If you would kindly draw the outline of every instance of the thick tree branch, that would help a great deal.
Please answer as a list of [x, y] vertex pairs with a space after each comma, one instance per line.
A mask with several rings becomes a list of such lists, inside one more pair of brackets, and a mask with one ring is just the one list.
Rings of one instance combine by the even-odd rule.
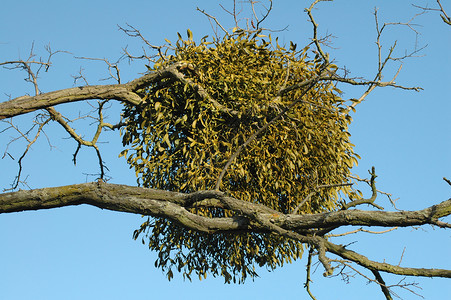
[[66, 103], [92, 99], [113, 99], [127, 102], [136, 105], [140, 104], [143, 100], [126, 85], [118, 84], [113, 85], [99, 85], [78, 87], [65, 89], [41, 94], [34, 96], [24, 96], [0, 103], [0, 120], [5, 118], [12, 117], [23, 114], [61, 104]]
[[102, 99], [106, 100], [111, 99], [122, 101], [135, 105], [141, 104], [143, 100], [136, 92], [154, 82], [158, 82], [165, 78], [174, 77], [174, 70], [186, 64], [184, 63], [176, 63], [160, 71], [153, 72], [145, 75], [125, 84], [99, 85], [75, 87], [41, 94], [34, 96], [23, 96], [7, 101], [0, 103], [0, 120], [6, 118], [28, 113], [37, 110], [65, 103], [94, 99]]
[[189, 212], [183, 206], [189, 204], [192, 195], [120, 185], [107, 184], [100, 181], [97, 183], [91, 183], [41, 189], [0, 194], [0, 213], [14, 212], [45, 209], [75, 205], [87, 204], [108, 210], [164, 217], [174, 220], [182, 225], [192, 229], [207, 232], [247, 229], [246, 218], [241, 218], [211, 219], [199, 216]]
[[[325, 254], [329, 252], [356, 263], [370, 270], [380, 271], [409, 276], [444, 277], [451, 278], [451, 270], [414, 268], [408, 268], [372, 261], [362, 255], [347, 249], [343, 246], [332, 243], [321, 236], [311, 236], [299, 234], [300, 230], [336, 226], [360, 225], [389, 227], [394, 226], [402, 227], [427, 224], [437, 224], [437, 219], [451, 214], [451, 199], [422, 210], [395, 212], [348, 210], [307, 215], [284, 215], [262, 205], [248, 202], [230, 197], [218, 191], [202, 191], [188, 194], [114, 184], [108, 184], [101, 181], [98, 182], [32, 190], [24, 190], [15, 192], [0, 194], [0, 213], [27, 211], [84, 204], [88, 204], [104, 209], [167, 218], [187, 228], [212, 234], [216, 232], [269, 232], [310, 244], [317, 249], [320, 260], [326, 269], [326, 275], [332, 274], [333, 270]], [[189, 211], [189, 207], [206, 200], [214, 200], [210, 203], [235, 211], [238, 215], [228, 218], [211, 218], [198, 215]]]
[[[229, 209], [237, 211], [251, 211], [274, 224], [287, 230], [296, 230], [316, 228], [323, 228], [331, 226], [346, 226], [350, 225], [361, 226], [404, 227], [431, 224], [436, 225], [437, 219], [451, 215], [451, 199], [418, 211], [401, 211], [397, 212], [381, 211], [346, 210], [314, 214], [298, 215], [289, 214], [285, 215], [260, 204], [256, 204], [225, 196], [221, 191], [202, 191], [188, 194], [121, 185], [102, 183], [87, 183], [82, 184], [32, 190], [24, 190], [0, 194], [0, 213], [27, 211], [86, 204], [109, 210], [171, 218], [176, 215], [173, 211], [165, 206], [175, 205], [184, 209], [192, 207], [196, 202], [208, 199], [217, 199], [216, 203], [223, 203], [219, 207], [225, 206]], [[202, 231], [215, 230], [249, 230], [248, 223], [238, 222], [234, 218], [212, 218], [200, 217], [208, 223], [207, 230], [197, 229]], [[220, 219], [220, 226], [213, 225]], [[187, 214], [183, 213], [191, 218], [187, 209]]]
[[451, 270], [437, 269], [414, 268], [402, 267], [393, 265], [386, 263], [381, 263], [369, 260], [368, 258], [351, 250], [346, 249], [344, 246], [334, 244], [330, 242], [326, 241], [325, 244], [327, 251], [343, 258], [354, 262], [370, 270], [381, 271], [400, 275], [413, 276], [438, 277], [451, 278]]
[[360, 226], [404, 227], [431, 224], [439, 226], [437, 220], [442, 217], [447, 216], [451, 214], [451, 198], [438, 204], [422, 210], [414, 211], [401, 211], [397, 212], [381, 211], [348, 210], [324, 213], [307, 215], [281, 215], [273, 221], [281, 227], [294, 230], [312, 228], [316, 226], [320, 227], [339, 226], [351, 225]]

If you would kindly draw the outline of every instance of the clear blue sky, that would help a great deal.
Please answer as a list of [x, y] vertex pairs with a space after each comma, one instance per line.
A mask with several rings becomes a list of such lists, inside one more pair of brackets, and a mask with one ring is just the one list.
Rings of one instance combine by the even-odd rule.
[[[153, 266], [156, 255], [139, 242], [132, 240], [132, 232], [143, 222], [140, 216], [107, 211], [87, 206], [81, 206], [41, 211], [0, 215], [0, 299], [155, 299], [162, 297], [169, 299], [309, 299], [303, 287], [305, 279], [305, 259], [270, 272], [261, 269], [260, 277], [243, 285], [224, 285], [222, 279], [209, 277], [202, 281], [184, 282], [178, 274], [170, 283], [161, 271]], [[358, 106], [351, 130], [353, 142], [362, 158], [354, 173], [364, 177], [372, 165], [376, 167], [379, 189], [393, 194], [400, 209], [420, 209], [447, 199], [451, 189], [441, 178], [445, 176], [451, 178], [450, 68], [451, 28], [443, 23], [436, 12], [420, 15], [415, 21], [419, 35], [405, 27], [388, 28], [383, 40], [384, 54], [393, 41], [398, 40], [397, 56], [427, 44], [420, 57], [407, 59], [396, 82], [406, 86], [421, 86], [425, 90], [419, 93], [388, 88], [377, 90]], [[197, 6], [218, 17], [228, 27], [232, 27], [229, 19], [217, 3], [230, 7], [232, 1], [84, 1], [57, 1], [3, 0], [0, 22], [0, 61], [26, 59], [33, 41], [36, 55], [45, 55], [44, 46], [50, 43], [53, 50], [65, 50], [71, 53], [54, 56], [54, 65], [49, 72], [41, 74], [40, 85], [42, 92], [73, 87], [73, 77], [82, 68], [91, 85], [108, 76], [104, 63], [78, 60], [73, 56], [105, 58], [114, 61], [120, 58], [122, 47], [138, 50], [141, 44], [117, 30], [117, 25], [131, 24], [140, 30], [154, 45], [164, 43], [164, 37], [175, 41], [177, 32], [185, 33], [189, 27], [198, 39], [212, 32], [208, 20], [196, 10]], [[433, 6], [436, 1], [337, 1], [320, 3], [315, 13], [321, 34], [329, 33], [334, 36], [331, 54], [339, 66], [347, 66], [353, 76], [372, 76], [377, 68], [373, 8], [379, 7], [380, 22], [405, 22], [419, 12], [411, 3]], [[373, 259], [397, 264], [405, 248], [401, 266], [450, 268], [451, 233], [437, 228], [427, 227], [401, 230], [381, 236], [362, 234], [334, 241], [341, 243], [357, 242], [350, 247]], [[77, 145], [55, 124], [46, 130], [51, 146], [43, 135], [23, 162], [24, 174], [31, 189], [87, 182], [96, 179], [85, 174], [97, 172], [95, 152], [85, 149], [80, 153], [77, 167], [70, 162]], [[288, 26], [288, 30], [276, 34], [283, 43], [292, 40], [300, 46], [307, 44], [312, 31], [303, 10], [311, 1], [274, 1], [274, 10], [264, 27], [279, 29]], [[320, 266], [313, 276], [312, 292], [319, 299], [383, 299], [379, 288], [358, 276], [347, 285], [337, 277], [324, 279]], [[117, 133], [103, 135], [101, 148], [113, 183], [135, 185], [135, 175], [117, 155], [120, 150], [120, 139]], [[23, 81], [24, 73], [1, 69], [0, 74], [0, 102], [32, 92], [32, 86]], [[444, 299], [451, 294], [450, 280], [438, 279], [407, 278], [406, 282], [417, 281], [424, 290], [413, 289], [428, 299]], [[7, 188], [17, 171], [16, 162], [5, 156], [0, 162], [0, 189]], [[123, 81], [131, 80], [146, 70], [142, 64], [121, 64]], [[346, 98], [359, 97], [363, 90], [342, 85]], [[76, 104], [57, 108], [75, 117], [83, 107]], [[17, 160], [25, 144], [19, 142], [10, 146], [9, 150]], [[1, 155], [13, 133], [8, 131], [0, 136]], [[24, 129], [29, 126], [30, 117], [15, 118], [16, 124]], [[402, 278], [385, 275], [388, 284], [395, 284]], [[384, 78], [389, 80], [398, 66], [394, 63]], [[392, 210], [386, 198], [380, 197], [378, 204]], [[406, 299], [416, 299], [414, 295], [397, 290]], [[110, 113], [113, 123], [118, 106], [113, 106]], [[444, 3], [450, 14], [449, 3]]]

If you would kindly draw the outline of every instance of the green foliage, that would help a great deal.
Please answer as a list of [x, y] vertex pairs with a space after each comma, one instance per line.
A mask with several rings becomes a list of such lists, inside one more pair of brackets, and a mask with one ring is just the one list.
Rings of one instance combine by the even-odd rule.
[[[192, 64], [179, 70], [187, 81], [171, 78], [145, 88], [145, 104], [139, 107], [126, 105], [123, 116], [128, 125], [123, 132], [123, 145], [129, 147], [121, 153], [135, 170], [139, 184], [146, 187], [185, 192], [214, 189], [218, 177], [228, 160], [245, 141], [252, 134], [275, 117], [302, 94], [303, 89], [295, 89], [279, 96], [281, 90], [315, 77], [323, 67], [318, 61], [307, 58], [308, 48], [297, 51], [293, 43], [288, 50], [270, 39], [254, 32], [240, 31], [209, 44], [204, 37], [197, 46], [188, 30], [188, 40], [183, 40], [180, 34], [172, 55], [156, 62], [152, 69], [159, 70], [177, 62], [186, 62]], [[263, 204], [283, 213], [290, 213], [311, 191], [316, 190], [316, 194], [300, 208], [299, 213], [311, 213], [335, 210], [341, 194], [348, 194], [352, 191], [347, 187], [331, 189], [316, 189], [318, 185], [336, 184], [346, 182], [352, 166], [357, 162], [347, 130], [350, 120], [338, 91], [331, 82], [321, 81], [308, 91], [303, 100], [255, 139], [238, 155], [223, 178], [220, 189], [239, 199]], [[149, 240], [149, 247], [159, 253], [156, 265], [167, 271], [168, 278], [172, 277], [173, 266], [189, 278], [194, 271], [201, 279], [208, 273], [223, 276], [227, 282], [242, 282], [248, 276], [256, 276], [254, 264], [272, 269], [301, 256], [303, 248], [298, 242], [266, 234], [205, 234], [183, 228], [166, 220], [157, 218], [145, 222], [135, 233], [135, 238], [144, 233]], [[235, 214], [222, 208], [192, 208], [198, 214], [209, 217], [231, 216]], [[201, 95], [197, 86], [202, 87], [209, 96]], [[337, 67], [327, 66], [332, 72]]]

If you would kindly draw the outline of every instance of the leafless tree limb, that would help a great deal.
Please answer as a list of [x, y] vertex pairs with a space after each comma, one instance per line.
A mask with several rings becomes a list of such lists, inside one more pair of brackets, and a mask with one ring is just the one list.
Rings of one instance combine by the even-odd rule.
[[370, 198], [366, 199], [360, 199], [354, 200], [351, 202], [343, 204], [342, 208], [344, 209], [348, 209], [355, 206], [363, 204], [368, 204], [373, 206], [381, 210], [383, 210], [384, 209], [380, 206], [374, 203], [377, 197], [377, 191], [376, 187], [375, 180], [377, 176], [375, 173], [375, 167], [372, 167], [372, 169], [370, 172], [371, 177], [370, 181], [370, 185], [372, 190], [372, 195]]
[[98, 99], [107, 100], [112, 99], [129, 103], [135, 105], [140, 105], [144, 100], [136, 93], [141, 89], [147, 86], [153, 82], [158, 82], [165, 78], [169, 78], [174, 77], [174, 70], [183, 66], [187, 66], [187, 63], [176, 63], [162, 70], [150, 73], [124, 84], [100, 85], [84, 86], [65, 89], [46, 93], [42, 93], [35, 96], [23, 96], [7, 101], [0, 103], [0, 120], [6, 118], [28, 113], [39, 109], [43, 109], [61, 104], [85, 100]]
[[[28, 152], [32, 146], [37, 140], [43, 130], [44, 126], [52, 120], [49, 118], [44, 121], [38, 124], [38, 128], [35, 135], [33, 139], [29, 139], [28, 136], [30, 132], [33, 128], [34, 126], [27, 132], [26, 133], [22, 133], [20, 129], [15, 126], [12, 122], [12, 119], [10, 122], [11, 126], [27, 141], [27, 145], [26, 148], [18, 160], [18, 168], [19, 166], [18, 172], [11, 186], [11, 188], [5, 189], [2, 191], [8, 191], [15, 190], [18, 186], [21, 181], [22, 170], [23, 170], [22, 162]], [[7, 153], [7, 149], [6, 148], [5, 153]]]
[[214, 21], [219, 28], [221, 28], [221, 29], [225, 34], [227, 36], [229, 35], [228, 31], [220, 24], [216, 17], [213, 16], [205, 12], [205, 10], [203, 10], [198, 7], [196, 9], [203, 14], [209, 18], [209, 19], [214, 20]]
[[102, 79], [99, 80], [103, 81], [113, 79], [119, 84], [121, 83], [120, 70], [118, 66], [119, 61], [120, 63], [120, 58], [116, 63], [111, 63], [108, 59], [104, 58], [103, 59], [99, 58], [79, 57], [75, 57], [76, 59], [80, 59], [98, 61], [102, 61], [106, 63], [107, 64], [110, 77]]
[[[418, 32], [412, 27], [416, 25], [411, 23], [418, 15], [415, 16], [405, 23], [396, 22], [398, 23], [385, 23], [379, 27], [378, 12], [375, 8], [374, 15], [377, 35], [376, 39], [376, 43], [378, 51], [378, 68], [375, 76], [372, 81], [366, 81], [365, 85], [369, 88], [364, 92], [360, 98], [356, 99], [352, 99], [352, 103], [349, 107], [349, 111], [356, 107], [355, 106], [364, 101], [367, 96], [377, 87], [391, 86], [408, 90], [419, 91], [423, 89], [419, 87], [406, 87], [395, 84], [395, 80], [399, 74], [402, 68], [401, 64], [398, 70], [391, 80], [387, 82], [382, 82], [382, 73], [389, 61], [402, 61], [402, 60], [413, 56], [424, 48], [416, 49], [410, 53], [400, 57], [393, 57], [393, 53], [396, 47], [396, 42], [390, 47], [388, 53], [384, 59], [382, 57], [382, 52], [381, 35], [388, 26], [406, 26], [418, 34]], [[353, 85], [360, 85], [363, 83], [353, 80], [346, 82]], [[340, 78], [335, 80], [340, 81]]]
[[311, 199], [311, 197], [321, 189], [326, 188], [332, 188], [336, 187], [349, 186], [353, 185], [353, 183], [342, 183], [344, 184], [339, 184], [321, 185], [317, 186], [314, 190], [307, 195], [297, 206], [293, 211], [292, 214], [296, 214], [301, 207]]
[[[152, 49], [157, 50], [158, 52], [159, 57], [164, 61], [166, 61], [166, 56], [167, 55], [163, 54], [162, 50], [165, 46], [156, 46], [152, 44], [142, 35], [140, 31], [131, 25], [127, 24], [126, 23], [127, 27], [125, 28], [118, 25], [119, 30], [123, 31], [125, 34], [131, 37], [137, 37], [149, 47]], [[153, 61], [154, 60], [147, 56], [145, 56], [149, 61]], [[132, 58], [131, 54], [129, 57]]]
[[344, 266], [344, 268], [348, 268], [360, 276], [364, 278], [369, 282], [373, 282], [379, 285], [386, 299], [392, 299], [392, 295], [400, 299], [402, 298], [393, 291], [394, 288], [400, 288], [405, 290], [413, 294], [422, 298], [424, 298], [410, 287], [414, 287], [419, 288], [416, 283], [403, 283], [405, 277], [395, 284], [387, 285], [380, 274], [379, 270], [370, 270], [376, 278], [373, 279], [363, 273], [353, 266], [350, 261], [342, 260], [333, 260], [336, 262]]
[[440, 0], [436, 0], [437, 4], [438, 4], [439, 8], [434, 8], [424, 7], [416, 5], [413, 5], [413, 6], [421, 9], [424, 11], [438, 11], [441, 13], [440, 17], [441, 17], [444, 23], [451, 26], [451, 19], [446, 12], [441, 3]]
[[360, 232], [362, 232], [374, 234], [382, 234], [398, 229], [398, 227], [394, 227], [386, 230], [378, 231], [373, 231], [364, 229], [361, 227], [355, 230], [339, 234], [329, 234], [328, 237], [341, 237], [347, 235], [354, 234]]
[[260, 20], [255, 9], [255, 4], [260, 2], [252, 0], [248, 0], [251, 5], [252, 12], [254, 17], [256, 21], [256, 24], [252, 23], [254, 29], [258, 30], [260, 28], [260, 24], [267, 18], [272, 10], [273, 4], [272, 0], [269, 0], [269, 6], [267, 9], [263, 4], [263, 6], [266, 11], [262, 16]]
[[318, 34], [317, 32], [318, 28], [318, 24], [315, 21], [312, 14], [312, 10], [317, 3], [325, 1], [332, 1], [330, 0], [315, 0], [310, 6], [310, 7], [305, 9], [308, 15], [313, 27], [313, 34], [312, 41], [314, 44], [324, 63], [325, 64], [329, 64], [329, 57], [322, 49], [321, 45], [322, 41], [318, 38]]
[[233, 0], [233, 7], [232, 11], [231, 11], [227, 9], [221, 4], [218, 5], [226, 12], [234, 18], [234, 21], [235, 27], [238, 27], [238, 22], [237, 18], [239, 14], [240, 14], [242, 10], [241, 10], [237, 12], [236, 7], [236, 0]]
[[380, 272], [376, 270], [371, 270], [371, 271], [375, 277], [375, 278], [381, 289], [383, 293], [387, 300], [391, 300], [393, 299], [390, 294], [390, 292], [385, 283], [385, 282], [380, 274]]
[[[391, 227], [396, 226], [411, 226], [427, 224], [436, 224], [437, 219], [451, 214], [451, 199], [419, 211], [412, 211], [394, 212], [349, 210], [306, 215], [281, 214], [262, 205], [244, 201], [227, 196], [218, 191], [204, 191], [187, 194], [98, 182], [60, 187], [0, 194], [0, 213], [51, 208], [72, 205], [89, 204], [105, 209], [168, 218], [190, 229], [211, 233], [220, 232], [270, 232], [311, 245], [318, 251], [318, 256], [328, 275], [332, 274], [334, 268], [330, 264], [330, 260], [325, 253], [331, 253], [337, 255], [343, 259], [351, 261], [367, 269], [409, 276], [430, 276], [451, 278], [451, 270], [410, 268], [372, 261], [364, 256], [337, 244], [332, 243], [323, 237], [303, 235], [296, 232], [305, 228], [354, 225]], [[238, 212], [236, 216], [229, 218], [210, 218], [198, 215], [187, 210], [195, 203], [208, 199], [215, 199], [221, 203], [223, 207]]]
[[451, 25], [451, 19], [447, 14], [444, 9], [440, 1], [441, 0], [437, 0], [437, 2], [440, 8], [440, 12], [442, 13], [441, 17], [444, 22], [449, 25]]
[[[386, 196], [389, 200], [393, 207], [397, 210], [398, 210], [395, 202], [399, 199], [392, 199], [392, 194], [380, 190], [376, 190], [377, 192], [378, 193]], [[358, 176], [354, 175], [349, 175], [349, 178], [357, 181], [364, 182], [370, 186], [371, 188], [371, 181], [368, 179], [363, 179]]]
[[306, 277], [306, 281], [304, 285], [304, 287], [311, 298], [312, 300], [316, 300], [316, 299], [310, 290], [310, 282], [312, 282], [311, 277], [311, 270], [312, 258], [314, 251], [315, 250], [311, 247], [309, 250], [307, 265], [306, 270], [307, 275]]

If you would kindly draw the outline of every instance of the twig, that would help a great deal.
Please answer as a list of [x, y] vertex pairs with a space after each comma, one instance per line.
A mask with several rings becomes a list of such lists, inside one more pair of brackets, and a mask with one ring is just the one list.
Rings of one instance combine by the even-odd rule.
[[266, 8], [265, 6], [266, 12], [262, 17], [260, 20], [259, 20], [255, 11], [254, 5], [256, 2], [252, 0], [250, 0], [251, 5], [254, 17], [256, 20], [257, 24], [255, 25], [255, 29], [258, 30], [260, 25], [269, 15], [272, 10], [273, 3], [272, 0], [269, 0], [270, 4], [269, 8]]
[[201, 10], [198, 6], [196, 10], [200, 12], [209, 18], [210, 19], [214, 20], [217, 25], [221, 28], [226, 35], [227, 36], [229, 36], [229, 34], [227, 30], [222, 26], [216, 18], [216, 17], [213, 16], [205, 12], [205, 10]]
[[404, 248], [401, 255], [400, 259], [397, 265], [398, 266], [400, 266], [403, 259], [404, 254], [406, 249], [406, 247], [404, 247]]
[[305, 9], [308, 15], [313, 26], [313, 36], [312, 40], [316, 47], [325, 64], [329, 64], [329, 59], [328, 55], [324, 53], [320, 45], [321, 41], [318, 39], [317, 34], [318, 25], [315, 21], [312, 14], [312, 10], [317, 3], [324, 1], [332, 1], [330, 0], [315, 0], [310, 6], [310, 7]]
[[238, 27], [238, 23], [237, 16], [241, 13], [242, 9], [238, 12], [236, 10], [236, 0], [233, 0], [233, 11], [231, 12], [225, 8], [225, 7], [221, 4], [218, 5], [226, 12], [231, 15], [234, 19], [235, 27]]
[[398, 227], [394, 227], [389, 229], [381, 231], [374, 231], [368, 230], [361, 228], [351, 231], [339, 234], [329, 234], [328, 237], [340, 237], [361, 232], [369, 233], [374, 234], [382, 234], [398, 229]]
[[103, 160], [102, 160], [100, 151], [97, 145], [98, 140], [104, 127], [111, 128], [112, 126], [111, 124], [107, 124], [103, 122], [103, 106], [109, 101], [100, 101], [97, 108], [98, 114], [98, 122], [96, 131], [93, 137], [90, 141], [84, 139], [79, 135], [76, 132], [68, 123], [61, 114], [52, 107], [46, 109], [50, 114], [53, 120], [57, 121], [66, 131], [77, 143], [77, 148], [73, 155], [73, 161], [76, 166], [76, 159], [79, 152], [82, 146], [92, 147], [96, 152], [98, 159], [100, 171], [100, 178], [103, 179], [105, 174], [105, 166]]
[[[366, 279], [370, 282], [373, 282], [377, 284], [383, 289], [383, 287], [391, 294], [398, 298], [400, 297], [393, 291], [392, 292], [392, 288], [397, 287], [404, 289], [419, 297], [423, 298], [425, 298], [411, 289], [407, 287], [409, 286], [413, 286], [419, 288], [416, 283], [408, 283], [402, 284], [403, 279], [398, 282], [398, 283], [393, 285], [389, 285], [389, 286], [384, 283], [378, 281], [377, 279], [373, 279], [366, 275], [361, 272], [354, 267], [350, 264], [350, 261], [338, 260], [333, 260], [333, 261], [343, 265], [345, 267], [347, 267], [351, 269], [356, 273]], [[372, 273], [374, 269], [368, 268]], [[379, 272], [379, 269], [375, 271]], [[390, 299], [392, 298], [388, 298], [386, 299]], [[382, 279], [381, 276], [380, 279]], [[385, 292], [384, 295], [385, 297]]]
[[[115, 63], [111, 63], [105, 58], [101, 59], [101, 58], [79, 57], [74, 57], [77, 59], [91, 60], [98, 61], [102, 61], [106, 63], [108, 67], [108, 69], [110, 76], [109, 78], [100, 79], [101, 81], [108, 80], [111, 78], [113, 78], [119, 84], [121, 84], [120, 71], [118, 65], [119, 61], [120, 63], [120, 59]], [[114, 69], [115, 74], [112, 73], [112, 69]]]
[[[390, 81], [386, 82], [371, 80], [365, 81], [366, 80], [358, 81], [348, 78], [344, 78], [337, 76], [325, 77], [320, 80], [328, 80], [340, 82], [347, 83], [351, 85], [361, 86], [366, 85], [372, 87], [372, 86], [377, 87], [392, 87], [407, 90], [413, 90], [417, 92], [418, 92], [424, 89], [420, 87], [406, 87], [401, 85], [397, 85], [394, 80], [395, 80], [399, 73], [402, 68], [400, 65], [397, 72], [394, 77]], [[378, 73], [377, 77], [381, 75]]]
[[[125, 24], [129, 27], [128, 28], [124, 28], [118, 25], [119, 30], [123, 31], [126, 34], [131, 37], [137, 37], [141, 39], [144, 43], [152, 49], [157, 50], [160, 57], [163, 61], [167, 60], [166, 56], [162, 53], [161, 49], [165, 47], [163, 46], [156, 46], [152, 44], [145, 38], [144, 37], [139, 30], [132, 26], [127, 23]], [[147, 55], [146, 58], [148, 58]]]
[[307, 275], [306, 277], [306, 281], [304, 285], [304, 286], [306, 289], [307, 293], [308, 293], [312, 300], [316, 300], [316, 299], [310, 290], [310, 282], [312, 282], [311, 277], [311, 266], [313, 253], [314, 249], [311, 247], [310, 246], [309, 252], [306, 270]]
[[440, 16], [442, 17], [442, 19], [446, 24], [451, 25], [451, 18], [448, 16], [443, 7], [441, 4], [440, 0], [437, 0], [437, 2], [440, 8], [440, 11], [444, 14]]
[[348, 203], [343, 204], [342, 209], [345, 210], [358, 205], [364, 204], [368, 204], [373, 206], [381, 210], [384, 208], [374, 203], [377, 197], [377, 191], [375, 183], [375, 180], [377, 176], [375, 173], [375, 167], [372, 167], [371, 171], [369, 171], [371, 175], [370, 184], [372, 191], [372, 195], [370, 198], [366, 199], [358, 199]]
[[381, 289], [383, 293], [387, 300], [393, 300], [393, 299], [390, 294], [390, 292], [385, 283], [385, 282], [379, 272], [380, 271], [375, 270], [371, 270], [371, 271], [375, 277], [375, 278]]
[[412, 6], [419, 8], [425, 11], [438, 11], [442, 13], [440, 16], [444, 22], [448, 25], [451, 25], [451, 18], [448, 16], [441, 3], [440, 0], [436, 0], [439, 6], [439, 8], [434, 8], [424, 7], [412, 4]]
[[[400, 199], [399, 198], [395, 199], [392, 199], [392, 194], [382, 191], [377, 189], [376, 191], [380, 194], [385, 195], [389, 200], [389, 201], [395, 209], [399, 211], [399, 210], [396, 206], [396, 201]], [[371, 183], [369, 179], [363, 179], [357, 176], [349, 175], [348, 177], [359, 181], [367, 183], [371, 188]]]
[[[410, 24], [419, 14], [418, 14], [413, 17], [408, 21], [404, 23], [385, 23], [379, 27], [378, 12], [375, 8], [374, 15], [377, 36], [376, 37], [376, 43], [378, 54], [378, 67], [376, 75], [372, 81], [367, 81], [367, 84], [362, 84], [365, 85], [369, 85], [368, 89], [364, 92], [360, 98], [351, 100], [354, 102], [348, 107], [348, 111], [352, 110], [359, 104], [364, 101], [367, 96], [377, 87], [393, 86], [394, 87], [409, 90], [419, 91], [423, 89], [419, 87], [406, 87], [399, 85], [395, 84], [395, 80], [399, 74], [402, 68], [401, 64], [396, 73], [393, 77], [389, 82], [382, 82], [382, 73], [386, 66], [389, 61], [399, 61], [411, 57], [415, 54], [425, 48], [416, 49], [409, 54], [407, 54], [401, 57], [391, 57], [396, 47], [396, 40], [394, 43], [389, 49], [387, 56], [382, 60], [382, 52], [381, 37], [384, 29], [391, 25], [399, 25], [408, 26], [412, 30], [418, 35], [419, 33], [412, 27], [416, 24]], [[361, 85], [359, 82], [351, 81], [350, 84], [357, 85]]]
[[296, 214], [300, 208], [301, 207], [316, 193], [317, 193], [319, 189], [325, 188], [329, 188], [347, 186], [351, 186], [354, 184], [352, 183], [341, 183], [343, 184], [338, 184], [322, 185], [318, 186], [303, 199], [304, 200], [300, 202], [292, 212], [292, 214]]
[[[26, 138], [28, 142], [27, 146], [25, 150], [21, 156], [18, 161], [19, 168], [18, 173], [15, 178], [11, 188], [2, 190], [5, 191], [9, 191], [13, 190], [17, 188], [20, 181], [20, 179], [22, 171], [22, 161], [28, 152], [31, 147], [37, 140], [43, 128], [51, 119], [49, 118], [39, 125], [37, 132], [34, 137], [33, 140], [28, 140], [30, 139]], [[22, 136], [24, 136], [23, 133]]]

